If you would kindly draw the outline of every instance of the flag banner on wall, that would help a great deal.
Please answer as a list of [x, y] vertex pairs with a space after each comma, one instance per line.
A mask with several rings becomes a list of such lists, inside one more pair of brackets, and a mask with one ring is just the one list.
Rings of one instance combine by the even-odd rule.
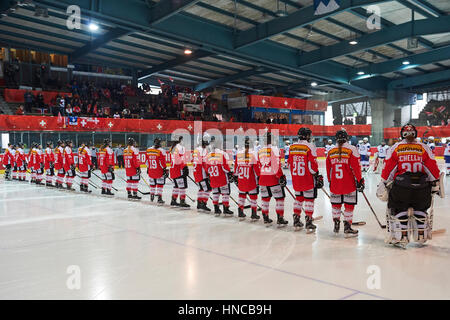
[[329, 13], [334, 11], [340, 8], [340, 1], [342, 0], [314, 0], [314, 5], [315, 15], [321, 15]]
[[78, 117], [74, 116], [69, 116], [68, 119], [68, 125], [77, 125], [78, 123]]

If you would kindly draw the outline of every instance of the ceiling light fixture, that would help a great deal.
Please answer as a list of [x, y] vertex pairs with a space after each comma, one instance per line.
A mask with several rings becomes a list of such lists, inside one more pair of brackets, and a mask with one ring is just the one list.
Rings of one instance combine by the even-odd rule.
[[360, 75], [364, 75], [366, 73], [364, 71], [360, 71], [356, 74]]
[[97, 31], [99, 28], [100, 27], [96, 24], [92, 22], [89, 24], [89, 29], [92, 31]]
[[317, 86], [319, 84], [316, 82], [312, 82], [311, 85], [313, 87]]
[[404, 65], [408, 65], [411, 63], [407, 60], [406, 60], [401, 63]]
[[188, 55], [192, 54], [192, 50], [188, 48], [187, 47], [184, 51], [184, 54]]
[[348, 43], [351, 45], [355, 45], [358, 44], [358, 41], [354, 40], [352, 40]]

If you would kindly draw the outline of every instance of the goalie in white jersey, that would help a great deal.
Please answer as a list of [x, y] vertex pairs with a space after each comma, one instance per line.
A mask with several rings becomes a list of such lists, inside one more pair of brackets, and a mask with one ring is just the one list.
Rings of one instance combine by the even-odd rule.
[[445, 148], [444, 155], [446, 166], [446, 174], [447, 176], [450, 175], [450, 137], [446, 139], [446, 143]]
[[377, 151], [376, 156], [374, 170], [376, 173], [380, 173], [380, 171], [382, 171], [384, 164], [385, 159], [387, 155], [388, 149], [389, 151], [389, 146], [387, 146], [385, 141], [382, 141], [380, 145], [377, 147]]

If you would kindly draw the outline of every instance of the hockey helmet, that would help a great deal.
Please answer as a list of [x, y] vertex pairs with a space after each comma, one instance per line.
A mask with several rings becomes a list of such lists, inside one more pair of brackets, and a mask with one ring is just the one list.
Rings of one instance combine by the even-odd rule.
[[265, 140], [266, 144], [267, 145], [271, 145], [272, 143], [272, 133], [268, 130], [264, 135]]
[[386, 145], [386, 141], [384, 140], [382, 140], [381, 143], [382, 146]]
[[248, 149], [250, 146], [250, 139], [249, 137], [245, 137], [244, 143], [244, 147]]
[[409, 123], [405, 125], [401, 128], [401, 129], [400, 133], [402, 138], [406, 138], [412, 136], [413, 138], [417, 138], [417, 130], [415, 126]]
[[211, 136], [206, 132], [205, 132], [202, 137], [202, 146], [205, 147], [209, 145], [211, 141]]
[[348, 134], [346, 130], [342, 129], [342, 130], [337, 131], [335, 135], [336, 141], [339, 143], [343, 143], [347, 141], [348, 141]]
[[132, 137], [128, 138], [127, 143], [127, 145], [132, 146], [134, 146], [135, 142], [134, 138], [130, 138]]
[[332, 139], [328, 139], [328, 141], [326, 141], [330, 144], [332, 144]]
[[72, 144], [72, 141], [71, 140], [67, 140], [66, 139], [65, 144], [68, 145]]
[[304, 140], [309, 141], [311, 137], [312, 132], [309, 128], [305, 127], [303, 127], [298, 130], [298, 134], [297, 134], [300, 140]]
[[428, 137], [429, 142], [432, 143], [433, 143], [435, 139], [433, 136], [429, 136], [431, 137]]
[[53, 142], [51, 141], [49, 141], [46, 143], [47, 147], [51, 147], [53, 144]]
[[366, 143], [370, 140], [366, 137], [364, 137], [363, 140], [364, 143]]

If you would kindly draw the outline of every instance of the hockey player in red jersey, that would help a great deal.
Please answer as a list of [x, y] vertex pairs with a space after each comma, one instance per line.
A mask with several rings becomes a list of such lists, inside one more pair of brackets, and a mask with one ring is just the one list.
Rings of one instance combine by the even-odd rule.
[[72, 151], [73, 145], [72, 141], [68, 140], [67, 140], [65, 144], [64, 153], [64, 170], [66, 174], [66, 186], [68, 190], [76, 190], [72, 187], [74, 180], [74, 178], [76, 173], [75, 169], [75, 165], [73, 153]]
[[315, 145], [310, 142], [312, 131], [308, 128], [300, 128], [298, 132], [298, 141], [290, 146], [288, 162], [292, 178], [293, 187], [295, 191], [295, 196], [293, 222], [295, 228], [302, 228], [303, 224], [300, 220], [302, 208], [305, 212], [305, 229], [308, 231], [313, 231], [317, 228], [313, 223], [314, 201], [317, 196], [317, 189], [323, 188], [323, 176], [319, 174], [317, 160], [317, 154]]
[[26, 159], [23, 148], [23, 144], [22, 143], [18, 143], [18, 145], [16, 149], [15, 158], [15, 162], [17, 167], [18, 173], [18, 177], [19, 181], [24, 181], [26, 180], [26, 176], [27, 164]]
[[12, 150], [12, 144], [10, 143], [8, 143], [8, 145], [3, 156], [2, 163], [5, 168], [5, 180], [11, 180], [11, 171], [14, 164], [14, 153]]
[[209, 195], [212, 189], [211, 188], [209, 178], [204, 166], [205, 159], [208, 152], [206, 147], [209, 145], [211, 137], [208, 133], [204, 133], [202, 138], [201, 145], [196, 148], [193, 152], [193, 157], [192, 161], [193, 165], [193, 173], [194, 179], [197, 184], [199, 188], [197, 198], [197, 209], [208, 212], [212, 211], [207, 206]]
[[114, 155], [113, 151], [110, 146], [110, 139], [105, 139], [103, 144], [97, 153], [97, 159], [98, 167], [101, 171], [102, 183], [102, 188], [101, 195], [115, 195], [111, 191], [113, 182], [115, 178], [114, 169], [115, 162], [114, 159]]
[[64, 178], [65, 174], [64, 165], [65, 160], [64, 159], [64, 149], [65, 145], [63, 141], [58, 141], [57, 143], [58, 147], [54, 150], [55, 158], [55, 169], [57, 172], [56, 182], [55, 186], [58, 188], [62, 188], [63, 186]]
[[[170, 176], [174, 183], [172, 194], [171, 206], [177, 206], [183, 208], [190, 208], [186, 201], [187, 178], [189, 171], [187, 165], [185, 148], [182, 144], [182, 139], [181, 135], [178, 140], [173, 142], [170, 151], [169, 150], [170, 156]], [[178, 204], [177, 202], [178, 195], [180, 197], [180, 201]]]
[[244, 149], [237, 151], [234, 167], [234, 182], [236, 183], [239, 190], [238, 211], [238, 218], [245, 218], [244, 209], [247, 195], [249, 196], [251, 209], [252, 212], [251, 217], [252, 220], [257, 220], [261, 218], [257, 214], [257, 200], [259, 189], [257, 182], [260, 171], [257, 162], [257, 156], [254, 150], [250, 150], [250, 141], [248, 137], [246, 137], [244, 143]]
[[210, 146], [210, 151], [206, 156], [203, 166], [209, 177], [210, 183], [212, 190], [213, 203], [214, 207], [214, 213], [219, 216], [222, 212], [219, 207], [219, 198], [222, 194], [223, 212], [226, 216], [230, 216], [234, 214], [229, 208], [230, 188], [230, 180], [232, 180], [232, 174], [228, 162], [229, 158], [227, 154], [219, 148], [222, 146], [222, 141], [212, 136]]
[[10, 149], [11, 151], [11, 156], [12, 160], [11, 164], [12, 174], [12, 180], [17, 180], [18, 172], [17, 164], [16, 159], [17, 150], [17, 146], [13, 144]]
[[340, 227], [340, 220], [342, 204], [344, 204], [344, 233], [345, 237], [358, 236], [358, 231], [351, 228], [354, 208], [357, 203], [357, 191], [362, 192], [364, 189], [364, 180], [361, 175], [361, 170], [360, 157], [357, 148], [348, 143], [348, 133], [344, 130], [339, 130], [336, 134], [336, 146], [329, 150], [326, 160], [327, 177], [330, 185], [332, 210], [332, 214], [334, 223], [334, 232], [338, 234]]
[[147, 173], [149, 177], [150, 191], [150, 200], [153, 201], [156, 194], [158, 198], [157, 203], [160, 204], [164, 204], [162, 197], [163, 188], [168, 174], [167, 169], [166, 158], [166, 154], [165, 150], [161, 146], [161, 140], [155, 137], [153, 146], [147, 149], [146, 153], [146, 157]]
[[54, 167], [55, 158], [52, 148], [53, 150], [53, 143], [49, 141], [45, 150], [44, 151], [44, 168], [46, 172], [46, 186], [51, 187], [53, 187]]
[[286, 178], [281, 167], [281, 156], [279, 148], [272, 145], [272, 134], [268, 131], [266, 134], [266, 146], [261, 148], [258, 152], [258, 165], [260, 169], [259, 179], [260, 191], [262, 199], [262, 210], [264, 222], [265, 224], [272, 223], [272, 221], [269, 217], [269, 206], [271, 197], [275, 198], [276, 202], [277, 224], [284, 227], [288, 222], [284, 218], [284, 203], [285, 195], [284, 188], [286, 185]]
[[80, 185], [80, 191], [83, 192], [89, 193], [92, 191], [88, 189], [89, 179], [91, 176], [91, 171], [92, 165], [90, 153], [88, 148], [87, 148], [85, 143], [82, 143], [78, 150], [78, 169], [80, 173], [81, 182]]
[[[401, 128], [401, 134], [402, 140], [394, 145], [389, 149], [381, 176], [381, 181], [378, 187], [377, 194], [379, 198], [388, 198], [388, 229], [390, 233], [389, 243], [406, 247], [411, 237], [417, 242], [424, 243], [431, 238], [432, 228], [432, 221], [429, 219], [427, 211], [431, 206], [433, 186], [438, 186], [440, 177], [440, 172], [432, 151], [427, 145], [416, 141], [417, 135], [417, 130], [413, 125], [407, 124]], [[392, 188], [386, 197], [383, 196], [388, 193], [386, 185], [392, 183]], [[408, 215], [408, 208], [412, 208], [412, 212], [411, 216]], [[410, 224], [407, 222], [411, 219]]]
[[140, 180], [140, 172], [141, 174], [139, 155], [139, 150], [135, 146], [135, 140], [132, 138], [128, 138], [127, 147], [124, 151], [124, 160], [125, 170], [127, 178], [127, 188], [126, 188], [128, 195], [128, 199], [140, 200], [142, 198], [137, 195], [138, 188], [138, 184]]

